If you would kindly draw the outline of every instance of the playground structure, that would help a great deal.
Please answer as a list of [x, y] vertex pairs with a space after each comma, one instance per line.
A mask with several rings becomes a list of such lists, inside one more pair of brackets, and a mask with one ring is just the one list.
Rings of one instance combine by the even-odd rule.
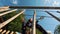
[[[3, 22], [4, 21], [2, 19], [1, 19], [0, 19], [0, 21], [2, 21], [2, 23], [0, 23], [0, 28], [0, 32], [4, 33], [7, 31], [5, 30], [2, 32], [2, 29], [1, 28], [2, 28], [6, 25], [12, 21], [20, 15], [24, 13], [26, 10], [27, 9], [34, 9], [34, 13], [33, 18], [34, 22], [33, 20], [33, 34], [36, 34], [36, 28], [37, 28], [42, 32], [44, 33], [42, 34], [47, 34], [49, 33], [45, 31], [44, 28], [42, 28], [38, 23], [36, 26], [36, 9], [60, 9], [60, 7], [38, 7], [34, 6], [36, 7], [32, 6], [9, 6], [9, 8], [14, 8], [14, 10], [8, 11], [0, 14], [0, 17], [1, 18], [3, 17], [1, 16], [3, 16], [14, 11], [19, 10], [16, 8], [23, 9], [22, 11], [11, 18]], [[60, 19], [54, 15], [47, 11], [44, 11], [53, 17], [55, 19], [60, 22]], [[41, 31], [41, 29], [42, 29], [42, 30]], [[9, 32], [9, 31], [8, 30], [8, 32]], [[12, 32], [12, 34], [13, 34], [13, 33]]]

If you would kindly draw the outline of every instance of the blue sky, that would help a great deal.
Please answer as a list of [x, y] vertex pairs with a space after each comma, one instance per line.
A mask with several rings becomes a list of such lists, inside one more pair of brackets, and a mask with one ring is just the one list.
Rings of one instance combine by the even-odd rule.
[[[60, 8], [60, 0], [0, 0], [0, 6], [7, 6], [5, 5], [9, 6], [13, 5], [14, 6], [59, 6]], [[54, 32], [54, 30], [58, 24], [60, 24], [56, 19], [52, 18], [44, 18], [44, 20], [40, 21], [39, 24], [47, 31], [48, 30], [52, 32], [53, 34]], [[51, 16], [44, 12], [37, 12], [37, 15], [41, 15], [40, 16], [42, 15], [47, 16]], [[51, 12], [53, 14], [57, 16], [57, 14], [59, 18], [60, 16], [59, 14], [54, 12], [55, 13]], [[30, 12], [26, 12], [26, 14], [29, 14]], [[38, 11], [42, 11], [44, 10], [40, 10]], [[31, 14], [33, 14], [33, 12], [31, 12]], [[49, 22], [49, 23], [48, 24], [48, 22]]]
[[60, 6], [60, 0], [0, 0], [0, 5], [16, 5], [25, 6], [23, 5], [28, 6]]
[[[37, 0], [36, 4], [37, 2], [37, 7], [38, 5], [41, 6], [59, 6], [60, 2], [60, 0]], [[39, 1], [40, 1], [40, 2], [39, 3]]]

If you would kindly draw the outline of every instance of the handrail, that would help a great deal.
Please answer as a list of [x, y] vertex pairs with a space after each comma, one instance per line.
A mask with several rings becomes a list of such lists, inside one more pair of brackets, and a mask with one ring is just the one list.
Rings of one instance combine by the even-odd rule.
[[2, 16], [9, 13], [16, 11], [18, 9], [15, 9], [7, 12], [3, 12], [5, 13], [0, 14], [0, 16]]
[[23, 10], [23, 11], [19, 13], [11, 18], [0, 24], [0, 29], [13, 20], [23, 13], [24, 13], [25, 10]]

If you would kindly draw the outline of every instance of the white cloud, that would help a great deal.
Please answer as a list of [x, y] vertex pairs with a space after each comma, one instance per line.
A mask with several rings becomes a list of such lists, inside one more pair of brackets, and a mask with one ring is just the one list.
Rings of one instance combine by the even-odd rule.
[[11, 3], [16, 4], [18, 3], [17, 0], [12, 0], [14, 1]]
[[59, 6], [60, 3], [58, 1], [54, 1], [52, 4], [52, 6]]
[[45, 0], [44, 3], [45, 4], [50, 3], [50, 0]]

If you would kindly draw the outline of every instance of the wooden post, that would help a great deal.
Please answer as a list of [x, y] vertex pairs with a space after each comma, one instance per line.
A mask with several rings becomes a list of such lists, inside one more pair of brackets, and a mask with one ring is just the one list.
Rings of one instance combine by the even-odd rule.
[[34, 10], [33, 22], [33, 34], [36, 34], [36, 10]]

